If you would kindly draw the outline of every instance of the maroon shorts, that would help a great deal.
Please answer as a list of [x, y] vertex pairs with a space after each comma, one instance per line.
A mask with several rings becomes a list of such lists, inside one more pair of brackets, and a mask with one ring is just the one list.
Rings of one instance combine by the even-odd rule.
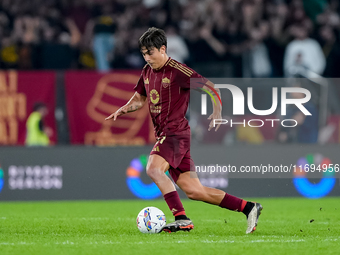
[[161, 137], [156, 143], [151, 151], [150, 155], [156, 154], [164, 158], [170, 165], [169, 172], [171, 176], [175, 183], [177, 182], [178, 178], [181, 173], [191, 171], [195, 171], [195, 166], [190, 154], [190, 135], [185, 135], [181, 136], [179, 135], [177, 136]]

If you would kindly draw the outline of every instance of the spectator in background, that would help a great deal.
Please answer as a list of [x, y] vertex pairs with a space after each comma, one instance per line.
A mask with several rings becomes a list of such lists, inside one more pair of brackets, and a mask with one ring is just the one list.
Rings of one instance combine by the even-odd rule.
[[[131, 0], [37, 0], [30, 1], [16, 0], [0, 0], [0, 18], [1, 68], [33, 69], [48, 68], [66, 69], [73, 68], [95, 69], [106, 71], [112, 68], [139, 68], [141, 60], [138, 56], [139, 50], [133, 41], [140, 30], [153, 26], [165, 28], [170, 25], [178, 29], [176, 34], [184, 39], [188, 46], [189, 56], [185, 63], [207, 71], [204, 75], [219, 75], [237, 77], [267, 77], [270, 69], [273, 77], [283, 77], [283, 63], [285, 49], [290, 40], [295, 39], [294, 31], [297, 26], [304, 26], [313, 39], [318, 31], [313, 28], [313, 24], [306, 14], [306, 9], [310, 18], [309, 0], [199, 0], [145, 0], [141, 1]], [[339, 45], [338, 35], [340, 29], [339, 0], [328, 0], [328, 4], [322, 6], [312, 16], [316, 27], [330, 26], [336, 35], [335, 48]], [[54, 47], [64, 50], [53, 56]]]
[[176, 28], [173, 26], [168, 26], [165, 31], [167, 35], [167, 52], [168, 56], [182, 63], [184, 63], [189, 56], [189, 51], [187, 46], [184, 40], [177, 32]]
[[270, 60], [267, 47], [264, 41], [268, 38], [269, 32], [269, 27], [268, 23], [264, 18], [264, 5], [263, 0], [257, 0], [253, 1], [244, 1], [241, 6], [241, 10], [243, 19], [239, 22], [242, 24], [241, 29], [246, 36], [246, 40], [245, 47], [242, 54], [243, 64], [243, 77], [270, 77], [272, 72]]
[[[310, 100], [308, 102], [302, 105], [312, 114], [306, 116], [294, 105], [288, 105], [287, 112], [285, 119], [294, 119], [297, 123], [297, 127], [280, 127], [278, 135], [278, 141], [281, 143], [295, 143], [293, 142], [302, 143], [317, 143], [318, 137], [318, 111], [316, 106]], [[290, 94], [292, 98], [297, 99], [303, 98], [306, 96], [302, 93], [295, 92]]]
[[339, 0], [330, 0], [328, 5], [326, 5], [323, 12], [317, 16], [316, 21], [319, 26], [318, 33], [318, 38], [322, 47], [324, 53], [326, 57], [326, 68], [324, 72], [324, 76], [329, 77], [340, 77], [339, 67], [340, 61], [340, 46], [339, 41], [340, 17]]
[[150, 19], [149, 26], [161, 27], [165, 27], [168, 25], [168, 21], [169, 19], [167, 11], [163, 9], [157, 8], [157, 9], [150, 11]]
[[132, 69], [143, 68], [145, 65], [145, 61], [142, 56], [139, 49], [138, 44], [138, 40], [140, 36], [140, 34], [144, 32], [143, 30], [141, 33], [140, 29], [134, 29], [132, 32], [127, 44], [125, 44], [126, 51], [122, 57], [122, 61], [128, 69], [129, 68], [134, 68]]
[[[207, 62], [216, 60], [216, 56], [215, 52], [210, 46], [207, 42], [206, 37], [202, 35], [202, 30], [197, 25], [190, 33], [186, 34], [186, 44], [188, 45], [190, 58], [189, 59], [189, 63], [193, 64], [198, 63], [207, 63]], [[195, 54], [195, 52], [199, 52], [199, 54]]]
[[[23, 8], [15, 18], [14, 23], [13, 37], [17, 44], [19, 48], [18, 52], [19, 56], [19, 60], [18, 67], [21, 69], [35, 69], [39, 67], [38, 58], [38, 47], [41, 42], [41, 38], [40, 36], [47, 24], [45, 19], [40, 15], [32, 10], [34, 8]], [[39, 10], [44, 8], [45, 7], [40, 7]]]
[[44, 117], [48, 114], [48, 110], [45, 104], [40, 102], [36, 102], [33, 108], [33, 111], [28, 118], [26, 124], [26, 129], [27, 131], [25, 144], [27, 145], [25, 146], [47, 146], [51, 143], [49, 137], [51, 137], [53, 132], [51, 128], [45, 126], [43, 122]]
[[226, 53], [226, 45], [222, 40], [224, 39], [220, 38], [221, 39], [216, 38], [214, 34], [213, 33], [213, 29], [211, 24], [205, 24], [201, 29], [200, 31], [200, 35], [203, 40], [205, 40], [206, 44], [213, 50], [215, 54], [214, 55], [216, 58], [216, 60], [220, 60], [221, 59], [223, 60]]
[[254, 27], [251, 31], [250, 36], [250, 50], [246, 53], [249, 57], [249, 61], [244, 61], [244, 65], [249, 64], [248, 68], [249, 68], [249, 77], [263, 78], [270, 77], [272, 73], [272, 68], [267, 47], [264, 41], [268, 36], [269, 28], [268, 23], [264, 21], [261, 21], [258, 26]]
[[326, 67], [323, 75], [326, 77], [340, 77], [340, 73], [339, 69], [340, 65], [340, 45], [336, 43], [336, 36], [334, 31], [332, 27], [325, 25], [320, 28], [319, 31], [320, 42], [325, 56], [326, 58]]
[[303, 0], [304, 8], [309, 17], [314, 21], [316, 20], [318, 15], [324, 11], [325, 7], [326, 5], [327, 7], [327, 1], [329, 0]]
[[239, 28], [240, 26], [239, 22], [235, 19], [230, 19], [227, 28], [226, 40], [227, 44], [228, 54], [226, 57], [232, 64], [234, 68], [233, 75], [233, 77], [243, 77], [243, 73], [242, 69], [243, 63], [242, 54], [247, 47], [247, 36], [245, 33], [241, 32]]
[[[338, 8], [339, 7], [333, 4], [334, 5], [330, 5], [325, 8], [324, 12], [323, 12], [317, 16], [317, 23], [320, 25], [326, 25], [330, 26], [334, 28], [340, 28], [340, 17], [338, 13], [336, 12], [336, 8]], [[337, 4], [339, 4], [338, 2]]]
[[88, 22], [86, 28], [86, 36], [85, 34], [86, 41], [91, 41], [96, 62], [97, 70], [102, 72], [106, 72], [110, 70], [110, 63], [112, 60], [113, 52], [115, 44], [116, 20], [113, 11], [113, 6], [109, 2], [99, 7], [100, 8], [99, 15]]
[[19, 16], [15, 19], [14, 28], [14, 35], [17, 39], [18, 40], [24, 44], [35, 44], [39, 43], [40, 39], [40, 35], [45, 25], [45, 20], [42, 19], [42, 17], [37, 15], [37, 13], [30, 11], [28, 11]]
[[303, 25], [295, 25], [291, 28], [291, 32], [295, 39], [287, 45], [284, 58], [284, 68], [285, 76], [289, 78], [291, 70], [294, 66], [302, 66], [316, 73], [321, 75], [325, 68], [326, 64], [325, 57], [319, 44], [316, 40], [309, 37], [308, 34], [308, 29]]
[[89, 1], [79, 0], [68, 0], [66, 5], [63, 10], [65, 14], [66, 18], [68, 24], [71, 24], [72, 31], [78, 31], [80, 36], [78, 44], [72, 46], [75, 52], [75, 56], [78, 60], [74, 68], [87, 69], [95, 69], [95, 61], [94, 56], [92, 50], [85, 40], [81, 40], [84, 36], [86, 30], [86, 26], [88, 22], [91, 18], [91, 13], [93, 2]]
[[277, 4], [272, 3], [268, 3], [267, 7], [269, 26], [269, 37], [265, 42], [267, 46], [270, 59], [272, 66], [272, 77], [283, 77], [283, 63], [285, 48], [289, 40], [289, 36], [285, 29], [286, 21], [287, 23], [288, 8], [286, 4], [281, 2]]
[[70, 6], [66, 11], [67, 13], [67, 18], [73, 21], [77, 27], [82, 36], [85, 32], [87, 22], [91, 19], [91, 14], [90, 9], [91, 7], [88, 2], [87, 6], [85, 2], [86, 1], [78, 0], [72, 0]]
[[161, 2], [160, 0], [142, 0], [142, 4], [147, 8], [153, 8], [158, 6]]
[[60, 12], [57, 8], [49, 8], [46, 12], [46, 24], [43, 32], [41, 46], [41, 68], [46, 69], [66, 69], [73, 68], [77, 66], [77, 47], [81, 39], [81, 35], [76, 25], [73, 20], [69, 19], [63, 19]]
[[19, 56], [18, 55], [18, 49], [15, 43], [15, 42], [11, 36], [10, 29], [10, 20], [8, 14], [0, 9], [0, 68], [16, 68], [18, 63]]

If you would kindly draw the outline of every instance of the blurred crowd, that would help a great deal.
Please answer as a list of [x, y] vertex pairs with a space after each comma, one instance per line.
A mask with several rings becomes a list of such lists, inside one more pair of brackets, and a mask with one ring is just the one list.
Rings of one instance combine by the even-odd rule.
[[168, 33], [168, 55], [191, 66], [201, 63], [213, 62], [223, 64], [228, 63], [233, 67], [231, 75], [235, 77], [278, 77], [289, 76], [289, 67], [296, 65], [301, 65], [327, 77], [338, 77], [338, 67], [340, 63], [340, 45], [339, 41], [340, 29], [339, 0], [181, 0], [10, 0], [0, 0], [0, 68], [35, 69], [96, 69], [100, 71], [122, 68], [140, 68], [145, 64], [138, 48], [138, 39], [145, 30], [151, 26], [162, 28]]

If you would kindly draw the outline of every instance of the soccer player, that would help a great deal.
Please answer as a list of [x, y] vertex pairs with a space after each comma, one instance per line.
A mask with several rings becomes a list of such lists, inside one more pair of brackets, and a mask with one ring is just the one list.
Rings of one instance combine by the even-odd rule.
[[[187, 217], [184, 208], [174, 185], [170, 178], [165, 174], [168, 170], [173, 180], [186, 194], [190, 199], [202, 201], [228, 209], [244, 213], [247, 218], [248, 226], [246, 233], [252, 233], [256, 228], [262, 208], [261, 204], [246, 201], [231, 195], [221, 190], [203, 186], [198, 179], [193, 177], [196, 168], [190, 155], [190, 128], [185, 116], [188, 106], [190, 94], [190, 79], [195, 78], [199, 80], [196, 85], [211, 92], [218, 103], [220, 91], [209, 81], [190, 68], [170, 58], [166, 53], [167, 45], [167, 39], [164, 31], [160, 29], [151, 27], [139, 38], [139, 48], [144, 58], [147, 63], [143, 69], [139, 80], [134, 89], [136, 91], [129, 101], [105, 120], [115, 119], [121, 115], [138, 110], [147, 102], [154, 126], [157, 141], [150, 154], [146, 170], [147, 174], [156, 184], [163, 194], [164, 198], [175, 218], [175, 221], [165, 226], [162, 231], [171, 232], [182, 230], [189, 231], [194, 228], [193, 222]], [[222, 109], [221, 104], [213, 104], [213, 113], [208, 117], [211, 121], [208, 130], [214, 128], [214, 119], [222, 119], [221, 114]], [[219, 128], [217, 124], [215, 131]]]

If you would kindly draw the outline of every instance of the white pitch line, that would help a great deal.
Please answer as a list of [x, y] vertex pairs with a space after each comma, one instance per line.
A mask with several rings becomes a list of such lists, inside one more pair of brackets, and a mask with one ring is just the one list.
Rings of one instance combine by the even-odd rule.
[[[52, 221], [61, 220], [59, 221], [68, 220], [87, 220], [85, 221], [90, 220], [109, 220], [112, 218], [106, 217], [102, 217], [104, 218], [99, 217], [95, 217], [85, 218], [86, 217], [78, 218], [59, 218], [61, 217], [51, 218], [44, 217], [42, 218], [34, 218], [32, 219], [37, 221], [41, 220], [39, 221], [48, 220], [54, 220]], [[131, 220], [130, 218], [129, 220]], [[133, 220], [135, 220], [134, 218]]]
[[0, 243], [0, 245], [9, 245], [13, 246], [22, 245], [35, 245], [35, 243], [28, 243], [24, 242], [21, 242], [17, 243]]
[[[141, 244], [159, 244], [182, 243], [208, 243], [206, 244], [215, 243], [240, 243], [244, 244], [249, 243], [294, 243], [310, 241], [311, 240], [299, 239], [282, 240], [264, 239], [259, 239], [257, 240], [242, 241], [240, 240], [220, 240], [216, 241], [214, 240], [203, 240], [199, 242], [188, 241], [182, 240], [175, 241], [171, 240], [167, 241], [152, 241], [142, 242], [144, 241], [129, 243], [125, 242], [113, 241], [109, 240], [97, 242], [80, 243], [76, 243], [68, 240], [61, 242], [49, 243], [42, 244], [44, 245], [81, 245], [79, 246], [88, 245], [105, 245], [130, 244], [128, 245], [136, 244], [140, 245]], [[22, 242], [14, 243], [4, 242], [0, 244], [0, 246], [10, 246], [31, 245], [43, 245], [39, 243], [30, 243]], [[320, 242], [337, 242], [340, 238], [335, 238], [329, 239], [320, 240]]]

